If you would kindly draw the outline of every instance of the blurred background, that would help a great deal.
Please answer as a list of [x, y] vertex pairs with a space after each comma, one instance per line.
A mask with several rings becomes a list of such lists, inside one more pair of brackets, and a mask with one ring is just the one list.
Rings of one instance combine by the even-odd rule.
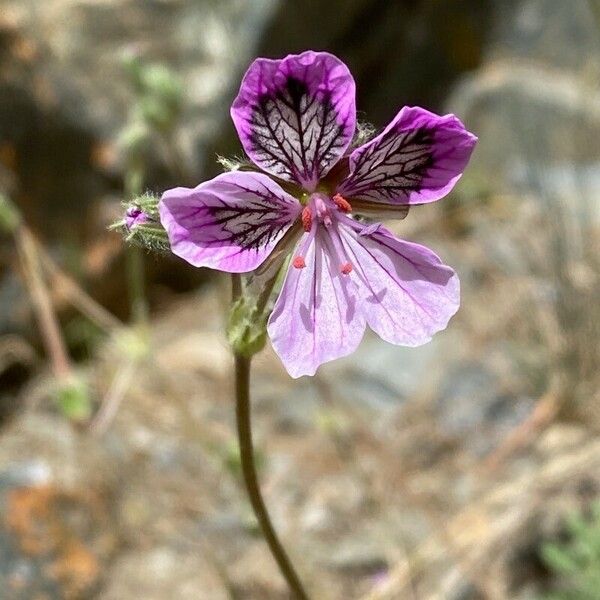
[[175, 258], [125, 248], [121, 233], [107, 228], [124, 213], [120, 202], [142, 192], [196, 184], [220, 171], [215, 156], [241, 153], [228, 113], [243, 72], [255, 56], [279, 57], [307, 49], [330, 50], [346, 62], [357, 80], [359, 117], [382, 128], [405, 103], [457, 114], [481, 140], [457, 190], [441, 202], [417, 208], [392, 228], [403, 238], [428, 245], [460, 273], [463, 306], [446, 331], [421, 349], [395, 348], [368, 334], [355, 355], [322, 367], [316, 377], [291, 381], [269, 347], [254, 361], [253, 414], [262, 485], [274, 522], [315, 599], [471, 600], [534, 599], [591, 600], [600, 599], [600, 244], [600, 1], [585, 0], [0, 0], [0, 597], [4, 600], [158, 600], [285, 599], [288, 594], [255, 524], [240, 483], [228, 349], [222, 332], [229, 281], [216, 273], [193, 269]]

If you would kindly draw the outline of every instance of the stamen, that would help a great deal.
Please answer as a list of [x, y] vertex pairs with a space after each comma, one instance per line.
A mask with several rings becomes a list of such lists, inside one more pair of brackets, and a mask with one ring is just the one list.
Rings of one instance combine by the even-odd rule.
[[353, 266], [347, 259], [347, 255], [338, 226], [331, 227], [330, 234], [326, 238], [329, 252], [332, 262], [339, 264], [339, 272], [344, 275], [349, 275], [353, 270]]
[[348, 201], [344, 197], [339, 194], [335, 194], [332, 199], [333, 201], [340, 210], [345, 213], [349, 213], [352, 211], [352, 207]]
[[309, 232], [312, 227], [312, 214], [311, 210], [307, 205], [302, 211], [301, 217], [303, 228], [305, 232]]
[[293, 259], [292, 263], [293, 267], [297, 269], [301, 269], [306, 267], [305, 261], [303, 257], [301, 256], [297, 256]]

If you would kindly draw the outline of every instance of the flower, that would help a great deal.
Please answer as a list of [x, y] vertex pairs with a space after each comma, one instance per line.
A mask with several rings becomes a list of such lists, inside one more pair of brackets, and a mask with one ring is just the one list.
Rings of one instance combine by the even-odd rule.
[[191, 264], [234, 273], [250, 272], [262, 265], [278, 246], [291, 250], [290, 264], [267, 326], [272, 345], [291, 376], [312, 375], [321, 364], [354, 352], [368, 326], [387, 342], [414, 347], [428, 342], [434, 333], [444, 329], [459, 305], [459, 282], [456, 273], [427, 248], [398, 239], [379, 223], [369, 224], [354, 219], [353, 214], [405, 217], [409, 206], [436, 201], [449, 193], [463, 172], [477, 140], [454, 115], [439, 116], [419, 107], [404, 107], [381, 133], [356, 149], [350, 148], [356, 129], [355, 83], [346, 65], [330, 53], [308, 51], [279, 60], [256, 59], [247, 71], [230, 112], [244, 150], [257, 169], [224, 173], [192, 189], [176, 188], [164, 192], [159, 205], [160, 219], [167, 232], [173, 252]]

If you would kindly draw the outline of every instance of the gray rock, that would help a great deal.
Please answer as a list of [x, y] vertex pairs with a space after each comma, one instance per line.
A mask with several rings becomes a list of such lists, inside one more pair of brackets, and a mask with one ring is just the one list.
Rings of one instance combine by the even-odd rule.
[[457, 365], [446, 372], [441, 382], [436, 412], [441, 430], [460, 439], [464, 439], [468, 436], [470, 449], [478, 454], [485, 454], [501, 442], [507, 433], [527, 417], [535, 403], [533, 399], [526, 397], [516, 397], [503, 391], [500, 380], [485, 363], [473, 361]]
[[[600, 72], [600, 40], [597, 35], [599, 18], [592, 10], [593, 2], [564, 3], [559, 0], [521, 0], [510, 3], [497, 3], [495, 22], [481, 68], [472, 75], [463, 79], [447, 102], [447, 107], [461, 116], [480, 139], [466, 179], [487, 181], [488, 188], [513, 189], [522, 193], [533, 192], [545, 199], [561, 198], [579, 210], [581, 203], [591, 203], [600, 190], [595, 166], [600, 156], [597, 141], [600, 130], [600, 98], [597, 83]], [[594, 202], [599, 219], [598, 203]]]
[[322, 375], [332, 386], [340, 400], [349, 402], [384, 411], [394, 410], [419, 390], [423, 384], [431, 380], [436, 372], [435, 365], [444, 345], [443, 334], [434, 338], [431, 342], [421, 347], [413, 348], [394, 346], [383, 341], [369, 331], [357, 351], [348, 357], [322, 367]]

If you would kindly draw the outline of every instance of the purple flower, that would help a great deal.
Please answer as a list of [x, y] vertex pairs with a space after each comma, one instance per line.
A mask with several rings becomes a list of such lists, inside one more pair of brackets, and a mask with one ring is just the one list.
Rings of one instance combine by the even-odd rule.
[[272, 345], [292, 377], [314, 374], [320, 364], [350, 354], [357, 348], [367, 325], [386, 341], [407, 346], [422, 345], [445, 326], [459, 307], [459, 283], [456, 274], [426, 247], [396, 239], [382, 224], [365, 224], [354, 219], [350, 213], [372, 216], [405, 216], [409, 206], [436, 201], [447, 194], [461, 176], [477, 140], [454, 115], [439, 116], [419, 107], [404, 107], [381, 134], [360, 147], [349, 150], [356, 128], [355, 83], [348, 69], [339, 59], [328, 53], [308, 51], [279, 60], [258, 59], [249, 67], [230, 111], [244, 150], [258, 168], [256, 172], [228, 172], [191, 189], [177, 188], [164, 192], [159, 207], [161, 221], [167, 231], [173, 252], [195, 266], [203, 266], [234, 273], [252, 271], [261, 265], [279, 244], [292, 250], [290, 265], [267, 326]]
[[125, 226], [127, 231], [131, 232], [136, 227], [149, 221], [149, 216], [138, 206], [132, 206], [127, 209], [125, 219]]

